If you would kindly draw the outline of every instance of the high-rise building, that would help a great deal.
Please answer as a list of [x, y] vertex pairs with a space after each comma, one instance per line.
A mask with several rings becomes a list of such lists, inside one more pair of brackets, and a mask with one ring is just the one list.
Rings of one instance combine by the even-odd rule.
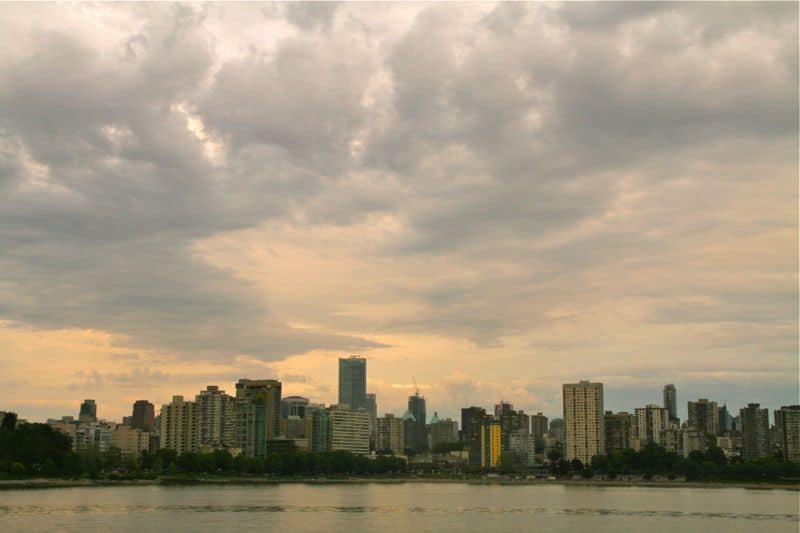
[[281, 399], [281, 418], [285, 419], [291, 416], [295, 416], [304, 419], [307, 406], [309, 405], [309, 400], [310, 399], [298, 396], [289, 396]]
[[605, 442], [606, 454], [613, 450], [622, 451], [631, 448], [631, 438], [636, 430], [636, 415], [625, 412], [612, 413], [611, 411], [606, 411], [604, 416], [605, 424]]
[[534, 415], [530, 415], [530, 432], [533, 437], [538, 440], [542, 440], [545, 434], [548, 430], [548, 418], [539, 412]]
[[278, 438], [280, 430], [281, 381], [273, 380], [260, 380], [240, 379], [236, 385], [236, 394], [235, 405], [236, 421], [234, 433], [234, 439], [237, 447], [248, 457], [266, 457], [267, 451], [267, 441]]
[[724, 403], [723, 406], [719, 407], [719, 412], [718, 416], [719, 422], [719, 434], [724, 434], [732, 431], [732, 417], [728, 411], [727, 407]]
[[94, 399], [85, 399], [82, 403], [80, 407], [79, 416], [79, 421], [84, 422], [97, 422], [97, 408], [96, 403]]
[[769, 422], [768, 409], [764, 408], [760, 408], [760, 404], [756, 403], [750, 403], [747, 407], [740, 410], [742, 420], [743, 454], [745, 459], [750, 460], [759, 457], [767, 456], [769, 453]]
[[367, 412], [369, 419], [369, 426], [371, 445], [375, 446], [376, 442], [377, 420], [377, 410], [376, 395], [373, 393], [367, 393], [365, 397], [365, 409]]
[[173, 449], [179, 454], [195, 450], [197, 441], [195, 403], [185, 401], [182, 395], [173, 396], [171, 403], [162, 406], [160, 416], [160, 448]]
[[[535, 446], [533, 446], [533, 451], [531, 452], [530, 442], [533, 440], [529, 433], [522, 429], [513, 429], [509, 431], [508, 440], [508, 447], [507, 452], [519, 462], [519, 464], [529, 464], [529, 453], [535, 453]], [[501, 443], [501, 451], [502, 449], [502, 441]]]
[[481, 428], [486, 414], [485, 408], [473, 406], [461, 409], [462, 425], [462, 440], [469, 450], [469, 465], [474, 468], [479, 468], [482, 462], [481, 458], [482, 442]]
[[784, 460], [793, 462], [800, 463], [800, 405], [792, 405], [790, 406], [783, 406], [778, 410], [775, 411], [776, 426], [780, 440], [781, 448]]
[[197, 419], [197, 444], [199, 448], [229, 448], [235, 446], [235, 399], [216, 386], [210, 385], [195, 397], [195, 407]]
[[310, 441], [310, 451], [317, 453], [329, 451], [329, 411], [320, 405], [309, 406], [307, 413], [307, 421], [310, 420], [311, 424], [310, 436], [307, 430], [306, 438]]
[[635, 410], [639, 442], [641, 446], [649, 444], [663, 445], [662, 437], [664, 432], [668, 427], [668, 410], [659, 406], [654, 404], [650, 404], [643, 408], [636, 408]]
[[446, 444], [452, 444], [458, 442], [458, 431], [457, 422], [450, 419], [439, 419], [438, 414], [436, 411], [431, 419], [428, 429], [429, 441], [429, 448], [434, 451], [438, 446]]
[[146, 400], [137, 400], [133, 405], [131, 427], [139, 429], [148, 432], [152, 431], [154, 427], [155, 413], [154, 405], [150, 402]]
[[426, 406], [425, 399], [417, 392], [408, 398], [408, 410], [414, 418], [416, 425], [411, 441], [413, 445], [411, 449], [418, 450], [423, 450], [427, 449], [426, 421], [427, 421], [426, 412]]
[[678, 419], [677, 410], [677, 394], [675, 384], [666, 384], [663, 389], [663, 408], [667, 410], [668, 417], [672, 419]]
[[295, 444], [298, 449], [307, 451], [309, 446], [307, 432], [306, 432], [308, 425], [306, 420], [295, 415], [290, 415], [286, 418], [281, 418], [281, 436], [282, 438], [295, 441]]
[[377, 419], [377, 436], [376, 449], [380, 452], [388, 450], [395, 454], [402, 454], [404, 451], [405, 443], [403, 419], [387, 413], [381, 418]]
[[586, 380], [578, 383], [563, 385], [563, 405], [565, 428], [565, 450], [564, 457], [568, 462], [578, 458], [583, 464], [588, 464], [593, 456], [605, 454], [605, 432], [602, 383], [591, 383]]
[[418, 440], [418, 426], [415, 418], [409, 409], [407, 409], [402, 418], [403, 424], [404, 446], [404, 450], [415, 450]]
[[499, 463], [501, 452], [501, 429], [499, 420], [495, 417], [486, 416], [481, 426], [480, 434], [481, 438], [481, 452], [480, 457], [481, 459], [480, 468], [495, 468]]
[[340, 407], [347, 407], [353, 410], [366, 409], [366, 359], [355, 355], [347, 358], [339, 358], [339, 380], [338, 384], [339, 390], [338, 403]]
[[494, 411], [495, 417], [499, 418], [498, 419], [504, 415], [507, 415], [513, 412], [513, 404], [502, 400], [497, 404], [495, 404]]
[[341, 406], [330, 406], [329, 411], [329, 451], [336, 451], [342, 450], [361, 455], [369, 455], [369, 426], [368, 415], [364, 409], [354, 410]]
[[563, 445], [565, 441], [565, 426], [563, 418], [554, 418], [549, 421], [548, 437], [551, 445], [555, 445], [559, 444]]
[[707, 399], [699, 399], [695, 402], [691, 401], [688, 402], [688, 417], [687, 424], [689, 428], [705, 433], [715, 435], [719, 434], [719, 412], [717, 402], [711, 401]]
[[[512, 410], [503, 410], [501, 415], [496, 415], [500, 421], [501, 431], [501, 449], [504, 451], [510, 451], [510, 442], [512, 433], [516, 434], [520, 439], [524, 440], [523, 445], [527, 448], [527, 441], [530, 431], [529, 416], [521, 410], [516, 411]], [[509, 404], [500, 404], [503, 405], [511, 405]]]

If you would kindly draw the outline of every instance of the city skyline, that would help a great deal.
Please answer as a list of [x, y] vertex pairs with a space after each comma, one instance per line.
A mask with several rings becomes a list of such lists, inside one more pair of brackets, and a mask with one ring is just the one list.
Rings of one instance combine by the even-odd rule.
[[472, 4], [23, 4], [0, 4], [0, 409], [34, 421], [77, 411], [83, 398], [95, 399], [100, 417], [119, 419], [141, 398], [160, 406], [215, 385], [229, 392], [240, 378], [280, 380], [283, 392], [328, 404], [337, 402], [337, 359], [355, 352], [370, 361], [366, 392], [377, 394], [377, 415], [403, 413], [417, 383], [430, 412], [459, 421], [461, 407], [508, 401], [526, 412], [560, 416], [562, 384], [587, 380], [604, 384], [604, 409], [618, 411], [662, 403], [662, 386], [676, 384], [678, 417], [687, 419], [687, 401], [708, 398], [735, 413], [752, 402], [771, 409], [798, 403], [798, 21], [796, 4], [597, 3]]
[[[566, 404], [562, 400], [560, 411], [551, 413], [543, 412], [535, 406], [528, 406], [516, 403], [511, 398], [499, 398], [500, 403], [473, 401], [468, 401], [453, 413], [442, 410], [431, 404], [415, 383], [414, 390], [409, 392], [401, 406], [384, 408], [379, 397], [375, 394], [366, 393], [377, 406], [377, 418], [388, 414], [402, 420], [403, 413], [412, 413], [412, 402], [419, 397], [422, 401], [422, 411], [427, 410], [426, 403], [430, 408], [430, 413], [441, 413], [440, 419], [461, 420], [458, 430], [462, 430], [463, 418], [463, 410], [469, 407], [478, 407], [490, 414], [492, 404], [496, 415], [500, 406], [522, 410], [530, 416], [541, 414], [550, 420], [563, 419]], [[724, 407], [735, 416], [739, 415], [739, 410], [758, 402], [749, 401], [739, 407], [707, 396], [688, 397], [684, 401], [681, 396], [681, 389], [674, 384], [668, 384], [677, 396], [678, 420], [714, 432], [719, 431], [722, 426], [719, 418], [719, 411]], [[74, 400], [77, 406], [74, 418], [77, 420], [83, 416], [87, 409], [91, 410], [90, 420], [123, 421], [130, 419], [129, 423], [136, 427], [136, 409], [142, 403], [149, 403], [153, 405], [155, 414], [178, 398], [184, 398], [189, 402], [196, 394], [198, 398], [212, 390], [225, 389], [225, 384], [206, 385], [198, 391], [172, 395], [164, 403], [147, 399], [139, 399], [132, 401], [127, 410], [119, 416], [105, 416], [101, 404], [98, 411], [98, 405], [95, 399]], [[577, 377], [573, 382], [559, 385], [562, 389], [582, 385], [600, 385], [601, 409], [594, 411], [598, 416], [607, 413], [627, 412], [633, 413], [641, 408], [659, 407], [668, 413], [669, 409], [665, 397], [660, 402], [655, 400], [640, 404], [620, 405], [619, 399], [609, 404], [609, 396], [614, 397], [614, 392], [592, 378]], [[263, 379], [239, 378], [238, 383], [252, 383], [272, 382], [277, 384], [282, 403], [277, 415], [286, 419], [284, 410], [289, 406], [282, 401], [302, 401], [304, 405], [339, 406], [347, 406], [337, 401], [325, 401], [319, 398], [307, 398], [289, 393], [283, 395], [281, 381], [269, 378]], [[709, 405], [709, 413], [714, 413], [715, 419], [713, 426], [706, 427], [705, 422], [698, 423], [696, 414], [692, 414], [692, 405]], [[49, 413], [44, 419], [28, 419], [15, 412], [20, 418], [32, 422], [44, 422], [48, 420], [56, 420], [63, 416], [74, 416], [69, 413]], [[778, 405], [762, 405], [772, 413], [784, 405], [794, 405], [792, 402]], [[340, 363], [354, 358], [365, 359], [359, 356], [349, 355], [338, 359]], [[369, 406], [357, 408], [369, 412]], [[432, 416], [426, 415], [426, 423]], [[367, 373], [367, 389], [369, 384], [369, 378]], [[131, 417], [131, 405], [134, 409]]]

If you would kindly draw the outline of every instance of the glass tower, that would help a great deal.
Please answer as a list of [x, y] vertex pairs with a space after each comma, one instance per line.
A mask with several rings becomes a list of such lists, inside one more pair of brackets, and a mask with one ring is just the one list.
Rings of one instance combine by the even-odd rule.
[[342, 406], [348, 406], [350, 410], [366, 409], [366, 359], [358, 356], [350, 356], [349, 358], [339, 358], [339, 388], [338, 403]]
[[674, 384], [668, 384], [664, 386], [663, 393], [663, 406], [667, 411], [670, 419], [677, 419], [677, 396], [676, 389]]

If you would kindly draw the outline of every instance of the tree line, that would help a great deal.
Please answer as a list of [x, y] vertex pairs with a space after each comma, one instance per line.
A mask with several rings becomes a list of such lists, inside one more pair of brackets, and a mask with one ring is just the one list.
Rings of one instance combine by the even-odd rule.
[[648, 479], [659, 476], [669, 479], [681, 478], [690, 481], [749, 481], [794, 482], [800, 481], [800, 464], [786, 461], [780, 456], [759, 457], [746, 462], [739, 458], [728, 459], [722, 449], [715, 445], [709, 446], [706, 451], [692, 451], [687, 458], [656, 444], [649, 444], [638, 451], [631, 449], [610, 451], [607, 455], [593, 457], [590, 463], [585, 465], [579, 460], [566, 461], [562, 458], [560, 450], [551, 450], [549, 457], [549, 466], [551, 474], [562, 477], [580, 475], [586, 478], [593, 478], [598, 475], [606, 479], [616, 479], [620, 476], [636, 476]]
[[252, 458], [241, 455], [234, 457], [228, 450], [215, 450], [210, 453], [185, 452], [178, 455], [175, 450], [162, 449], [152, 452], [144, 452], [137, 456], [123, 456], [119, 448], [111, 447], [108, 451], [100, 452], [93, 447], [79, 453], [72, 452], [72, 438], [44, 424], [21, 424], [14, 429], [14, 423], [5, 422], [0, 429], [0, 478], [48, 477], [89, 478], [151, 478], [163, 475], [193, 475], [197, 474], [222, 475], [321, 476], [372, 475], [389, 476], [401, 475], [407, 471], [406, 460], [397, 457], [381, 456], [373, 459], [343, 451], [319, 453], [271, 453], [263, 458]]

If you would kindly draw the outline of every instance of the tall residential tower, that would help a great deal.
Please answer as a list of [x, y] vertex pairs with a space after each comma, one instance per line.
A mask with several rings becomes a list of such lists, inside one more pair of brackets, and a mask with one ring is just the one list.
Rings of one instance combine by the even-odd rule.
[[578, 458], [583, 464], [588, 464], [593, 456], [605, 454], [605, 435], [603, 389], [602, 383], [591, 383], [586, 380], [578, 383], [563, 385], [563, 407], [565, 430], [565, 450], [564, 457], [568, 462]]

